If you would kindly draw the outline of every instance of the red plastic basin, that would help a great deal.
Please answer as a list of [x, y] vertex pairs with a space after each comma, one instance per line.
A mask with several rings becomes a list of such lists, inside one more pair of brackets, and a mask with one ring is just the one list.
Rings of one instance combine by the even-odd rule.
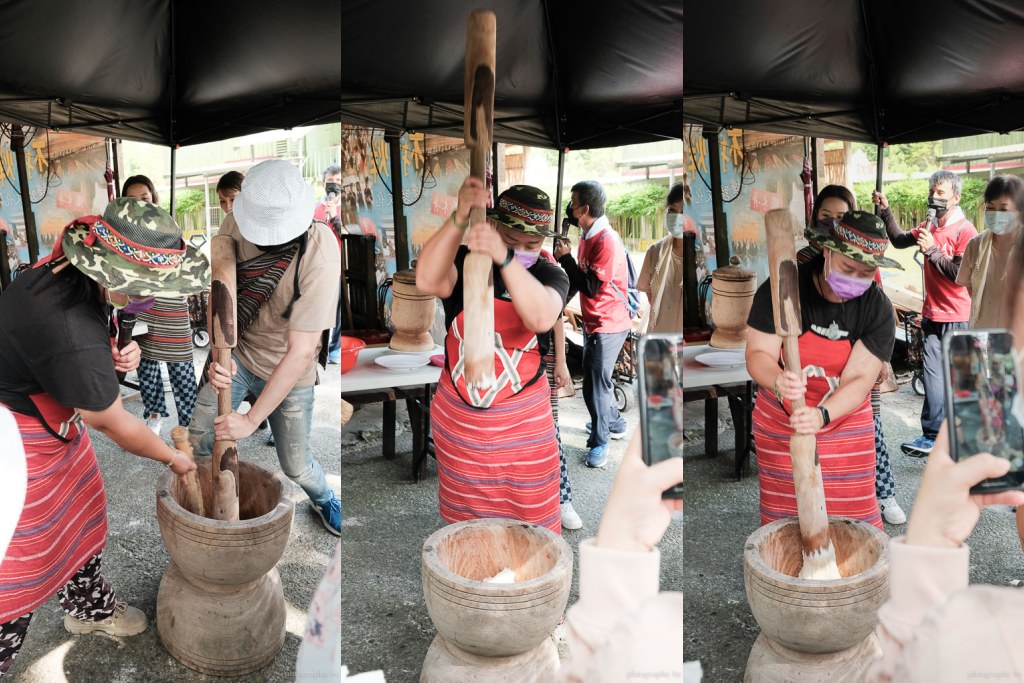
[[343, 374], [354, 367], [357, 361], [358, 355], [361, 350], [366, 347], [365, 342], [355, 337], [341, 336], [340, 357], [340, 372]]

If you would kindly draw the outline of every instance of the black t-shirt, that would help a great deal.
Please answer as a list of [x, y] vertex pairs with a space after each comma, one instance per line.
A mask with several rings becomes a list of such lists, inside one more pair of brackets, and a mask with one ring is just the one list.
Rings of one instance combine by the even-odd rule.
[[[535, 264], [528, 269], [529, 273], [544, 285], [552, 288], [560, 295], [564, 309], [569, 289], [568, 278], [562, 268], [540, 256]], [[466, 255], [470, 252], [463, 244], [457, 251], [454, 262], [458, 275], [452, 294], [442, 300], [445, 313], [445, 328], [449, 329], [453, 321], [463, 309], [463, 266]], [[501, 277], [501, 270], [495, 265], [492, 270], [495, 298], [510, 302], [512, 301]], [[550, 333], [537, 334], [540, 353], [542, 357], [550, 352]]]
[[106, 314], [102, 305], [92, 299], [64, 309], [60, 300], [61, 287], [51, 281], [56, 277], [47, 267], [28, 270], [17, 278], [0, 298], [0, 400], [18, 413], [40, 417], [28, 395], [45, 392], [64, 407], [99, 411], [110, 407], [120, 393], [112, 356]]
[[[810, 331], [830, 340], [848, 340], [852, 346], [858, 341], [862, 341], [869, 352], [884, 362], [891, 360], [895, 339], [895, 322], [892, 304], [876, 282], [865, 293], [855, 299], [841, 303], [834, 303], [827, 300], [818, 292], [813, 279], [814, 273], [822, 271], [825, 259], [820, 255], [805, 263], [798, 266], [803, 333]], [[748, 320], [749, 327], [771, 335], [775, 333], [771, 284], [768, 279], [758, 289], [754, 297]]]

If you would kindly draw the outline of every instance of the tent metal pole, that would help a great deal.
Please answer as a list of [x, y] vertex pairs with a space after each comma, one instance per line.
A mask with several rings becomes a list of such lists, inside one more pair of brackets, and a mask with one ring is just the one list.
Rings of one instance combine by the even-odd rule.
[[[819, 189], [818, 175], [819, 171], [818, 156], [818, 137], [810, 137], [810, 149], [812, 172], [812, 192], [814, 197], [817, 196]], [[813, 225], [816, 219], [813, 215], [811, 219]]]
[[718, 134], [720, 130], [710, 127], [704, 127], [702, 134], [708, 146], [708, 159], [712, 198], [714, 228], [717, 266], [722, 267], [729, 264], [730, 251], [728, 231], [723, 206], [723, 196], [722, 191], [720, 150]]
[[170, 167], [170, 176], [169, 213], [173, 219], [175, 216], [175, 205], [176, 183], [176, 146], [171, 146]]
[[39, 244], [34, 215], [32, 207], [28, 178], [28, 172], [24, 147], [25, 139], [25, 132], [23, 127], [12, 123], [10, 137], [10, 147], [15, 156], [18, 173], [19, 190], [23, 212], [25, 233], [29, 256], [30, 264], [35, 264], [39, 257]]
[[560, 147], [558, 151], [558, 166], [556, 192], [556, 199], [554, 209], [554, 215], [555, 223], [552, 227], [557, 231], [559, 224], [559, 218], [563, 213], [562, 203], [563, 199], [564, 170], [565, 168], [565, 149]]
[[492, 196], [492, 206], [497, 208], [499, 191], [499, 166], [498, 162], [499, 142], [492, 142], [491, 159]]
[[[883, 143], [879, 143], [877, 146], [876, 182], [875, 188], [878, 193], [882, 191], [884, 160], [884, 153], [885, 147]], [[876, 216], [879, 216], [881, 210], [880, 205], [874, 205], [874, 211]]]
[[[396, 256], [396, 268], [398, 272], [410, 268], [409, 244], [404, 213], [404, 198], [402, 182], [401, 145], [401, 131], [395, 130], [385, 131], [385, 136], [389, 142], [393, 219]], [[381, 236], [386, 240], [386, 235]]]
[[8, 234], [6, 230], [0, 230], [0, 293], [6, 290], [9, 285], [11, 280], [10, 275], [10, 268], [7, 244], [7, 236]]

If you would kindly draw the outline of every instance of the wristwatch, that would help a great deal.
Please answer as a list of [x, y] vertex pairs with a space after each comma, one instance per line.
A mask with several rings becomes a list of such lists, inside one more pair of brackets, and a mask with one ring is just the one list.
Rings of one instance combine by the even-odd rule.
[[502, 269], [510, 264], [515, 258], [515, 252], [510, 246], [507, 251], [507, 255], [506, 258], [502, 264], [500, 264], [499, 268]]
[[823, 406], [817, 406], [820, 412], [823, 420], [823, 427], [830, 425], [830, 416], [828, 410]]

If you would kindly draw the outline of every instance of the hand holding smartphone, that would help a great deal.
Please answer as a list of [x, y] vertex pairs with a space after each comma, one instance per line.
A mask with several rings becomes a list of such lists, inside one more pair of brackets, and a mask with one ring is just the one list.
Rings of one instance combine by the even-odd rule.
[[1010, 460], [1011, 470], [1002, 477], [984, 480], [970, 489], [972, 493], [993, 493], [1024, 488], [1024, 429], [1013, 408], [1020, 403], [1020, 373], [1014, 351], [1014, 339], [1012, 333], [1005, 329], [957, 330], [947, 334], [942, 342], [945, 371], [946, 408], [951, 458], [956, 461], [981, 453], [987, 453]]
[[[638, 356], [640, 387], [640, 416], [643, 459], [647, 466], [672, 457], [683, 457], [683, 388], [682, 377], [683, 355], [683, 338], [681, 334], [649, 334], [640, 338]], [[668, 489], [662, 494], [662, 498], [683, 498], [683, 485], [679, 484]]]

